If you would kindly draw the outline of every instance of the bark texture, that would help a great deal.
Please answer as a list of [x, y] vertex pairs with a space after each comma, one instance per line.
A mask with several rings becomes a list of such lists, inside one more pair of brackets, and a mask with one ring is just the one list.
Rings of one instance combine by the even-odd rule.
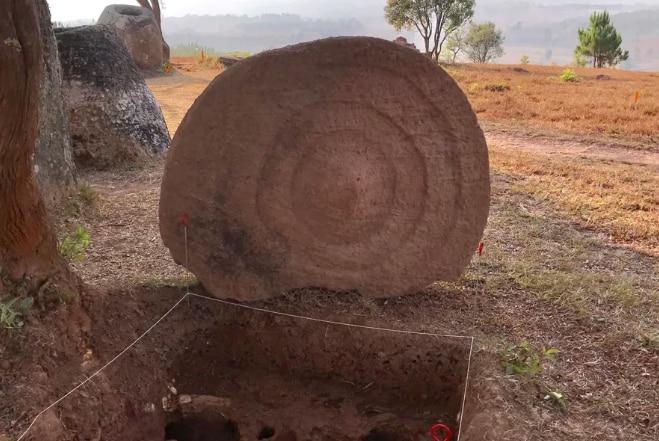
[[57, 252], [56, 241], [49, 224], [44, 203], [39, 192], [33, 171], [32, 160], [38, 133], [39, 90], [43, 68], [42, 36], [39, 25], [39, 14], [37, 5], [34, 0], [3, 0], [0, 4], [0, 113], [2, 117], [0, 121], [0, 263], [3, 277], [21, 278], [28, 275], [37, 280], [45, 276], [62, 262]]

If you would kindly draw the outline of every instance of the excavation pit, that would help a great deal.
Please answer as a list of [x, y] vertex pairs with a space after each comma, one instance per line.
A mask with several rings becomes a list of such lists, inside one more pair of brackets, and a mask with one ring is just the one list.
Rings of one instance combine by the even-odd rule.
[[436, 423], [445, 424], [452, 430], [454, 441], [459, 433], [459, 418], [463, 401], [471, 340], [466, 338], [395, 332], [315, 321], [224, 305], [213, 326], [189, 339], [172, 363], [168, 374], [175, 392], [168, 396], [165, 440], [190, 441], [272, 440], [277, 441], [367, 441], [430, 440], [429, 429]]

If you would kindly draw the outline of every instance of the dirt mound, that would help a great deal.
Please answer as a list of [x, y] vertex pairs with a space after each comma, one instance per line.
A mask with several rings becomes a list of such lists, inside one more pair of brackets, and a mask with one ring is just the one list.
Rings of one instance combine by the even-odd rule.
[[189, 214], [189, 268], [215, 296], [242, 299], [265, 298], [296, 287], [318, 286], [341, 291], [355, 289], [370, 297], [384, 297], [414, 292], [439, 279], [457, 279], [470, 260], [482, 234], [489, 211], [489, 171], [486, 141], [467, 99], [448, 74], [420, 54], [385, 40], [362, 37], [344, 37], [320, 40], [262, 53], [244, 60], [215, 79], [194, 104], [179, 127], [167, 159], [160, 199], [160, 230], [164, 242], [177, 262], [185, 263], [184, 235], [180, 221], [182, 212]]
[[132, 59], [116, 33], [114, 27], [106, 25], [96, 25], [61, 29], [55, 31], [63, 72], [63, 91], [69, 114], [75, 162], [77, 166], [101, 169], [128, 163], [144, 161], [162, 154], [168, 150], [170, 143], [169, 133], [159, 106]]

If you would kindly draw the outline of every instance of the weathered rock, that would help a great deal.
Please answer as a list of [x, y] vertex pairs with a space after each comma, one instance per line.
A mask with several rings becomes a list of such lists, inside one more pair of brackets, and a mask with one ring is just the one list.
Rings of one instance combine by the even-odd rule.
[[394, 44], [395, 43], [408, 48], [413, 49], [418, 51], [415, 44], [413, 43], [409, 43], [405, 37], [400, 36], [393, 40]]
[[61, 70], [56, 41], [53, 31], [49, 7], [46, 0], [36, 0], [38, 11], [43, 43], [43, 69], [39, 97], [39, 133], [34, 153], [33, 161], [34, 171], [40, 191], [46, 205], [51, 207], [64, 197], [70, 195], [75, 189], [75, 168], [73, 159], [67, 112], [65, 108], [61, 89], [62, 85]]
[[266, 298], [294, 288], [312, 286], [338, 290], [357, 290], [369, 297], [383, 297], [413, 293], [437, 280], [456, 280], [470, 261], [480, 241], [489, 212], [490, 183], [487, 144], [469, 102], [452, 78], [426, 57], [392, 42], [368, 37], [338, 37], [306, 43], [253, 55], [216, 78], [195, 102], [180, 125], [168, 155], [162, 185], [159, 212], [161, 237], [177, 262], [186, 263], [182, 213], [188, 213], [188, 267], [214, 296], [244, 300]]
[[168, 150], [171, 141], [163, 115], [153, 95], [126, 49], [121, 42], [112, 26], [104, 25], [96, 25], [55, 30], [63, 72], [63, 91], [69, 114], [75, 162], [77, 166], [101, 169], [125, 163], [144, 161], [162, 154]]
[[223, 57], [221, 56], [217, 58], [216, 64], [221, 65], [225, 68], [229, 68], [233, 66], [243, 60], [242, 58], [232, 57]]
[[163, 40], [153, 12], [149, 9], [133, 5], [114, 4], [105, 7], [96, 24], [105, 24], [114, 26], [117, 30], [117, 34], [128, 50], [139, 69], [146, 70], [157, 70], [163, 67]]

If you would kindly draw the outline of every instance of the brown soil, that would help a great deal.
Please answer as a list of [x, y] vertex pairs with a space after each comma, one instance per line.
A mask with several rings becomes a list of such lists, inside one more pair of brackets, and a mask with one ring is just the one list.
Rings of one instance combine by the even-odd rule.
[[[434, 285], [412, 296], [374, 301], [349, 293], [302, 290], [250, 306], [351, 324], [476, 336], [461, 440], [552, 440], [585, 439], [639, 441], [656, 440], [659, 429], [659, 334], [659, 260], [651, 255], [614, 244], [604, 229], [588, 228], [560, 216], [547, 199], [522, 191], [524, 176], [494, 168], [492, 181], [493, 197], [483, 256], [474, 260], [459, 283]], [[428, 440], [429, 424], [440, 421], [456, 428], [456, 400], [462, 397], [467, 341], [341, 327], [241, 309], [211, 300], [191, 296], [118, 360], [39, 418], [24, 440], [163, 441], [167, 430], [181, 441], [205, 438], [184, 438], [193, 429], [215, 430], [217, 440], [233, 439], [237, 430], [243, 438], [252, 440], [274, 428], [273, 440], [357, 440], [375, 428], [392, 431], [402, 439]], [[0, 441], [15, 441], [33, 417], [127, 347], [183, 297], [188, 282], [197, 293], [204, 293], [187, 274], [173, 263], [160, 240], [156, 219], [162, 162], [145, 168], [83, 176], [95, 191], [60, 207], [59, 221], [62, 234], [82, 224], [89, 229], [91, 244], [85, 259], [73, 266], [89, 286], [79, 299], [69, 292], [59, 292], [59, 305], [48, 310], [33, 307], [22, 330], [0, 329]], [[199, 78], [183, 75], [149, 79], [172, 131], [205, 85]], [[561, 350], [555, 363], [544, 362], [538, 375], [505, 375], [501, 358], [509, 354], [508, 345], [525, 341]], [[561, 143], [541, 145], [531, 138], [490, 133], [492, 150], [557, 152], [569, 159]], [[193, 413], [162, 411], [163, 396], [176, 403], [169, 386], [206, 404]], [[431, 409], [427, 402], [442, 390], [447, 399]], [[629, 150], [619, 149], [611, 161], [625, 161]], [[565, 397], [559, 403], [547, 398], [550, 391]]]

